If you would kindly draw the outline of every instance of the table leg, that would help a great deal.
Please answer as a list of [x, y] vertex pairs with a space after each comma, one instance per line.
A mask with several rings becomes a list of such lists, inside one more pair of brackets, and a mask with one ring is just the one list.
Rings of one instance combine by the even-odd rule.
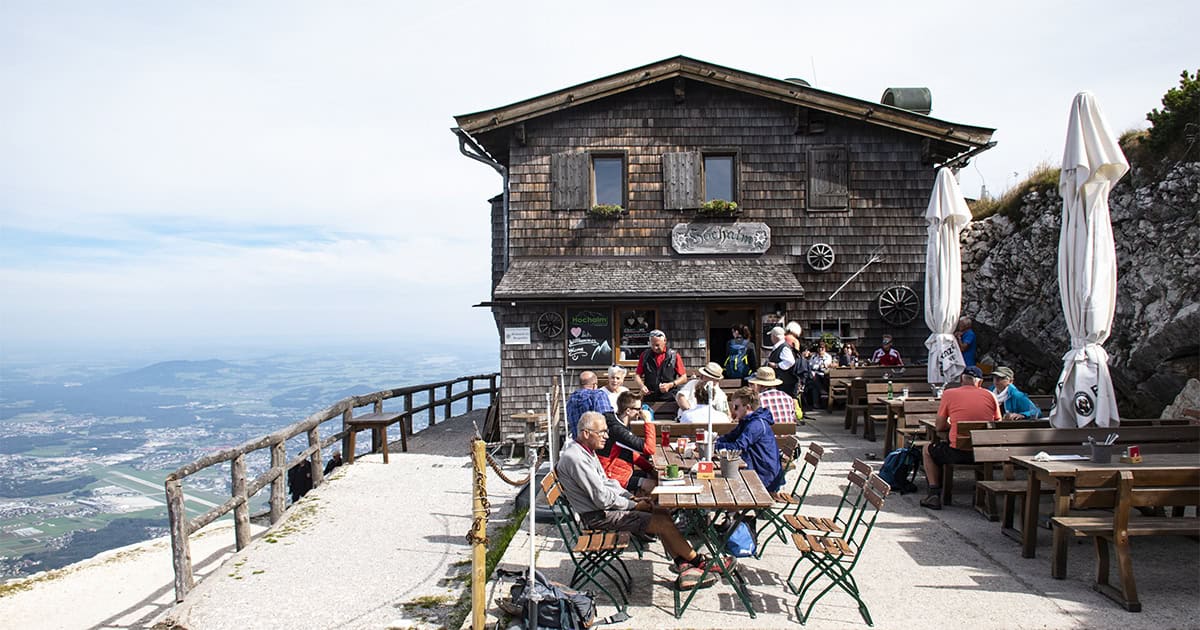
[[[1053, 578], [1062, 579], [1066, 576], [1067, 553], [1069, 541], [1069, 533], [1067, 529], [1056, 525], [1051, 520], [1053, 546], [1052, 547], [1052, 555], [1051, 574]], [[1073, 477], [1062, 477], [1057, 479], [1055, 494], [1054, 516], [1068, 516], [1073, 490]]]
[[889, 404], [887, 415], [887, 423], [885, 436], [883, 453], [885, 457], [889, 453], [895, 448], [895, 435], [897, 428], [898, 418]]
[[1031, 558], [1036, 556], [1038, 507], [1040, 492], [1040, 480], [1035, 471], [1031, 470], [1028, 473], [1028, 484], [1025, 501], [1025, 507], [1023, 515], [1023, 528], [1021, 533], [1022, 551], [1022, 557]]

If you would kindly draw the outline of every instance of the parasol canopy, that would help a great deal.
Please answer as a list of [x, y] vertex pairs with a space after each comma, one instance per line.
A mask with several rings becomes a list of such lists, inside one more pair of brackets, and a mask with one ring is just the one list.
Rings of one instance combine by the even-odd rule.
[[946, 383], [958, 378], [966, 366], [960, 347], [954, 334], [961, 310], [961, 259], [960, 234], [973, 217], [949, 168], [941, 168], [938, 172], [926, 214], [928, 236], [926, 258], [925, 293], [925, 321], [931, 332], [925, 343], [928, 350], [927, 379], [929, 383]]

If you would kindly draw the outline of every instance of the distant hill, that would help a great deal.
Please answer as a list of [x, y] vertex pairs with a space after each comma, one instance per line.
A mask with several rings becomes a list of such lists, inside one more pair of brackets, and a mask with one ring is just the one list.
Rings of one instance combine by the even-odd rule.
[[177, 360], [160, 362], [134, 371], [115, 375], [87, 385], [87, 387], [111, 389], [128, 389], [152, 387], [168, 387], [177, 386], [196, 377], [209, 376], [233, 367], [230, 363], [220, 360], [212, 359], [199, 361]]

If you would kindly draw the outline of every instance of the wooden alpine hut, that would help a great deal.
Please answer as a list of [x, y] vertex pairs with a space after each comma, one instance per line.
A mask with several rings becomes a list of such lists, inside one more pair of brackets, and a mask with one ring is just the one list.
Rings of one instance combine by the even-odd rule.
[[634, 367], [651, 329], [663, 330], [690, 370], [724, 359], [731, 326], [745, 323], [759, 339], [777, 322], [799, 321], [811, 340], [828, 332], [844, 340], [861, 340], [859, 349], [869, 355], [883, 332], [890, 332], [909, 361], [923, 357], [925, 336], [922, 303], [926, 231], [923, 217], [938, 166], [963, 167], [972, 156], [991, 147], [993, 130], [930, 118], [930, 94], [923, 88], [888, 89], [877, 103], [819, 90], [797, 80], [771, 78], [679, 56], [489, 110], [454, 117], [461, 152], [496, 169], [503, 178], [503, 193], [490, 200], [493, 251], [491, 297], [480, 305], [492, 308], [500, 337], [504, 432], [521, 430], [512, 414], [545, 407], [544, 394], [562, 369], [576, 372], [618, 363]]

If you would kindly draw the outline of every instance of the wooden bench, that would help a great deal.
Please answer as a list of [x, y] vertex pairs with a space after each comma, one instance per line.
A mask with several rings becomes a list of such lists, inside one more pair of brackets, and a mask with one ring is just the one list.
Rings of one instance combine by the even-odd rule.
[[902, 448], [910, 438], [919, 442], [926, 433], [926, 429], [921, 424], [921, 420], [926, 419], [936, 420], [937, 412], [940, 406], [940, 400], [906, 400], [903, 404], [903, 411], [897, 419], [893, 444]]
[[[887, 427], [888, 413], [886, 408], [881, 410], [876, 398], [887, 395], [888, 383], [884, 382], [870, 382], [866, 383], [866, 408], [864, 412], [864, 438], [871, 441], [875, 441], [875, 423], [878, 422]], [[893, 394], [896, 398], [902, 396], [903, 389], [908, 388], [910, 395], [921, 396], [932, 396], [932, 388], [928, 382], [892, 382]]]
[[[673, 438], [694, 436], [698, 429], [707, 429], [706, 423], [682, 423], [670, 421], [661, 421], [656, 419], [654, 422], [657, 435], [661, 435], [665, 430]], [[788, 423], [776, 422], [771, 425], [774, 433], [779, 436], [796, 434], [797, 423]], [[718, 435], [727, 434], [737, 426], [737, 422], [713, 422], [713, 431]], [[629, 429], [636, 435], [641, 436], [645, 424], [641, 421], [632, 421]]]
[[[1002, 422], [971, 430], [971, 442], [977, 464], [1002, 465], [1004, 478], [1000, 480], [993, 480], [988, 469], [976, 485], [976, 507], [993, 521], [996, 516], [996, 497], [1004, 497], [1004, 502], [999, 514], [1003, 533], [1019, 538], [1014, 524], [1017, 501], [1024, 499], [1028, 486], [1026, 481], [1015, 479], [1015, 472], [1009, 461], [1013, 455], [1033, 455], [1041, 451], [1056, 454], [1081, 451], [1089, 436], [1101, 440], [1115, 430], [1107, 428], [1059, 429], [1043, 426], [1036, 428], [1018, 427], [1025, 422]], [[1124, 420], [1116, 431], [1119, 435], [1116, 446], [1139, 445], [1143, 453], [1190, 452], [1200, 450], [1200, 426], [1179, 425], [1177, 420]]]
[[[1133, 509], [1154, 507], [1200, 505], [1200, 468], [1191, 470], [1103, 471], [1082, 471], [1075, 477], [1075, 491], [1071, 499], [1072, 507], [1113, 507], [1112, 516], [1056, 516], [1051, 519], [1054, 526], [1065, 528], [1076, 535], [1093, 537], [1096, 551], [1096, 581], [1094, 588], [1133, 612], [1141, 611], [1134, 578], [1129, 537], [1136, 536], [1200, 535], [1200, 517], [1154, 517], [1132, 518]], [[1110, 541], [1115, 552], [1121, 588], [1114, 588], [1109, 582], [1109, 547]], [[1182, 562], [1195, 560], [1194, 554], [1189, 558], [1176, 558]], [[1188, 573], [1194, 575], [1194, 567]]]

